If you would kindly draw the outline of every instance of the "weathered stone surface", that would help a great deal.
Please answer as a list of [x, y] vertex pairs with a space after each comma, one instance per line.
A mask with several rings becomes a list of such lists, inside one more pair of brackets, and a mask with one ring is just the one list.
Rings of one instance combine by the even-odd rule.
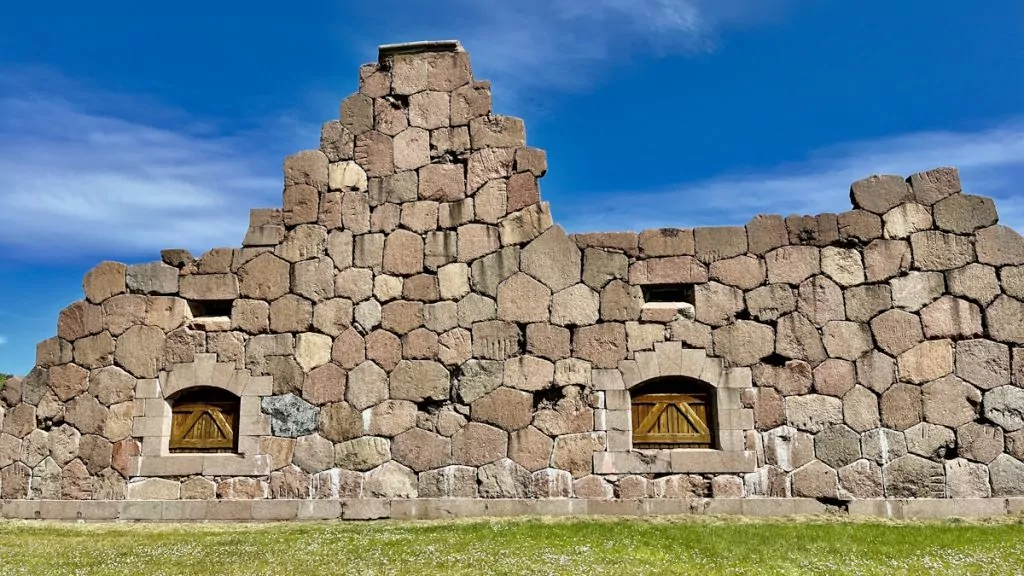
[[366, 473], [363, 486], [363, 494], [368, 497], [375, 498], [413, 498], [417, 497], [418, 483], [416, 475], [412, 470], [392, 460]]
[[877, 464], [863, 458], [838, 470], [839, 490], [840, 498], [846, 495], [858, 499], [866, 499], [881, 498], [884, 494], [882, 474], [881, 468]]
[[813, 372], [814, 386], [815, 391], [825, 395], [843, 398], [856, 384], [856, 374], [854, 364], [850, 361], [833, 358], [825, 361], [816, 367]]
[[593, 452], [605, 450], [605, 439], [603, 434], [597, 433], [586, 433], [584, 434], [573, 434], [559, 436], [554, 443], [552, 462], [554, 467], [569, 471], [576, 478], [581, 478], [593, 472]]
[[713, 332], [715, 354], [721, 357], [727, 358], [734, 364], [740, 366], [750, 366], [773, 353], [775, 348], [775, 335], [771, 328], [765, 325], [749, 321], [741, 320]]
[[1006, 431], [1011, 432], [1024, 428], [1024, 390], [1014, 386], [1001, 386], [985, 393], [984, 397], [983, 412], [986, 419], [998, 425]]
[[581, 281], [582, 259], [580, 250], [559, 226], [553, 226], [546, 231], [524, 248], [522, 252], [522, 270], [543, 283], [554, 292], [563, 290]]
[[864, 209], [876, 214], [884, 214], [893, 208], [912, 199], [912, 192], [906, 181], [902, 177], [894, 175], [875, 175], [855, 182], [851, 187], [851, 200], [855, 207]]
[[886, 428], [902, 431], [921, 422], [923, 417], [922, 395], [920, 386], [899, 383], [892, 386], [882, 394], [880, 404], [882, 423]]
[[510, 459], [505, 458], [481, 467], [478, 472], [479, 494], [482, 498], [528, 498], [533, 496], [533, 477], [530, 472]]
[[892, 355], [897, 356], [919, 344], [924, 340], [924, 336], [919, 317], [911, 313], [900, 310], [890, 310], [875, 317], [870, 323], [874, 340], [882, 350]]
[[962, 234], [969, 234], [978, 229], [994, 225], [999, 220], [992, 200], [984, 197], [965, 194], [955, 194], [936, 203], [933, 208], [936, 226], [941, 230]]
[[819, 275], [807, 280], [800, 284], [798, 292], [798, 310], [812, 322], [817, 327], [824, 327], [829, 321], [845, 319], [845, 312], [843, 294], [839, 286], [826, 277]]
[[[943, 232], [930, 230], [915, 233], [910, 237], [912, 249], [914, 266], [919, 269], [944, 271], [961, 267], [974, 261], [976, 249], [969, 238]], [[983, 260], [982, 263], [992, 263]]]
[[959, 456], [986, 464], [990, 463], [1000, 454], [1004, 451], [1004, 432], [998, 427], [974, 422], [970, 422], [956, 429]]
[[962, 191], [958, 170], [952, 167], [942, 167], [924, 172], [911, 175], [909, 179], [915, 199], [922, 204], [930, 206], [946, 197]]
[[114, 354], [114, 358], [116, 362], [134, 376], [140, 378], [155, 378], [159, 369], [166, 339], [162, 329], [152, 326], [133, 326], [118, 338]]
[[883, 467], [883, 474], [885, 489], [885, 496], [891, 498], [931, 498], [944, 496], [944, 472], [942, 464], [931, 462], [915, 455], [906, 455], [899, 458]]
[[383, 271], [390, 274], [403, 275], [413, 275], [421, 272], [423, 268], [423, 240], [418, 234], [405, 230], [397, 230], [386, 236], [383, 261]]
[[880, 465], [884, 465], [907, 454], [907, 448], [904, 433], [885, 429], [874, 429], [861, 435], [861, 447], [864, 457]]
[[851, 287], [844, 291], [844, 296], [847, 319], [858, 322], [869, 322], [880, 313], [892, 307], [892, 292], [889, 286], [882, 284], [873, 284], [869, 285]]
[[82, 337], [98, 333], [103, 330], [103, 323], [102, 308], [97, 305], [90, 304], [84, 301], [80, 301], [72, 304], [59, 313], [57, 328], [57, 334], [61, 339], [72, 342]]
[[907, 203], [896, 207], [884, 214], [884, 237], [891, 239], [904, 239], [917, 232], [931, 229], [933, 224], [931, 211], [925, 206], [914, 203]]
[[820, 257], [820, 250], [814, 247], [806, 246], [784, 246], [768, 253], [765, 257], [767, 268], [767, 282], [772, 283], [779, 283], [797, 285], [809, 278], [821, 272]]
[[509, 439], [506, 432], [485, 424], [470, 422], [452, 437], [452, 451], [454, 463], [470, 466], [482, 466], [503, 458], [507, 455]]
[[947, 295], [932, 303], [921, 310], [921, 317], [925, 336], [929, 338], [969, 338], [983, 335], [981, 309], [975, 304]]
[[528, 427], [532, 419], [533, 405], [533, 396], [528, 393], [505, 387], [500, 387], [472, 403], [471, 408], [471, 416], [473, 420], [492, 424], [504, 430], [512, 432]]
[[869, 390], [861, 386], [856, 386], [843, 397], [843, 411], [845, 424], [857, 432], [864, 432], [879, 427], [881, 423], [877, 396]]
[[953, 372], [954, 360], [952, 342], [948, 340], [934, 340], [924, 342], [899, 355], [897, 359], [897, 367], [900, 380], [918, 384], [941, 378]]
[[401, 360], [392, 372], [390, 378], [390, 394], [392, 398], [418, 402], [429, 399], [436, 400], [443, 400], [448, 398], [450, 393], [450, 375], [447, 369], [439, 363], [425, 360]]
[[498, 285], [504, 280], [516, 273], [519, 269], [520, 250], [516, 247], [507, 247], [499, 251], [488, 255], [473, 262], [471, 266], [471, 281], [474, 291], [495, 297]]
[[1002, 225], [996, 225], [977, 231], [975, 236], [976, 241], [978, 261], [984, 264], [1000, 266], [1016, 266], [1024, 264], [1024, 237], [1009, 227]]
[[390, 460], [392, 456], [390, 442], [384, 438], [367, 436], [358, 438], [337, 444], [334, 448], [334, 464], [341, 468], [358, 471], [368, 471]]
[[1019, 320], [1024, 317], [1024, 303], [1004, 295], [1000, 295], [985, 311], [985, 318], [990, 338], [1004, 343], [1020, 345], [1024, 344], [1024, 323]]
[[497, 290], [497, 306], [499, 318], [506, 321], [519, 323], [538, 322], [548, 321], [551, 297], [551, 291], [543, 284], [524, 273], [518, 272], [500, 283]]
[[753, 318], [759, 321], [768, 322], [776, 320], [780, 317], [796, 310], [797, 306], [796, 296], [792, 288], [783, 284], [771, 284], [746, 293], [745, 297], [747, 309]]
[[611, 280], [600, 293], [600, 318], [606, 321], [623, 321], [638, 320], [644, 303], [642, 289], [638, 286], [632, 286], [619, 280]]
[[886, 281], [908, 270], [911, 264], [911, 248], [908, 242], [900, 240], [874, 240], [864, 249], [864, 257], [866, 280], [870, 282]]
[[95, 304], [99, 304], [111, 297], [126, 292], [126, 265], [116, 262], [106, 261], [99, 264], [88, 272], [83, 281], [83, 290], [88, 301]]
[[730, 323], [744, 308], [743, 292], [738, 289], [713, 282], [696, 285], [694, 292], [694, 304], [696, 311], [696, 319], [700, 322], [713, 326], [723, 326]]
[[954, 431], [947, 428], [929, 423], [920, 423], [906, 430], [904, 434], [909, 452], [937, 461], [945, 460], [947, 453], [956, 446], [956, 441]]
[[292, 394], [288, 394], [281, 396], [272, 396], [262, 399], [262, 412], [271, 418], [271, 432], [276, 436], [294, 438], [312, 433], [316, 429], [318, 412], [316, 408], [307, 402]]
[[313, 304], [306, 299], [293, 294], [288, 294], [272, 302], [269, 310], [270, 328], [272, 332], [282, 333], [291, 332], [303, 332], [312, 328], [313, 312]]
[[775, 352], [787, 358], [805, 360], [813, 366], [823, 361], [826, 357], [826, 352], [818, 332], [808, 319], [800, 313], [792, 313], [779, 319], [777, 326]]
[[50, 368], [48, 380], [50, 387], [60, 400], [65, 402], [78, 395], [87, 391], [89, 386], [89, 371], [75, 364], [66, 364]]
[[1024, 463], [1006, 454], [1002, 454], [993, 461], [989, 467], [993, 496], [1019, 496], [1024, 493]]
[[947, 489], [947, 498], [987, 498], [991, 496], [991, 489], [989, 483], [989, 469], [985, 465], [970, 462], [963, 459], [953, 459], [945, 462], [945, 470]]
[[470, 121], [470, 132], [473, 148], [517, 148], [525, 145], [525, 126], [522, 119], [494, 114], [475, 118]]
[[813, 498], [835, 498], [838, 494], [838, 477], [836, 471], [818, 459], [793, 472], [792, 477], [794, 497]]
[[860, 252], [855, 249], [848, 249], [829, 246], [822, 249], [821, 256], [821, 262], [822, 272], [834, 281], [844, 287], [860, 284], [865, 281], [865, 272]]
[[791, 396], [786, 398], [786, 408], [787, 418], [790, 424], [799, 429], [814, 433], [820, 432], [830, 425], [843, 423], [843, 408], [841, 399], [815, 394], [810, 394], [803, 396]]
[[448, 466], [419, 474], [418, 495], [422, 498], [473, 498], [477, 496], [477, 473], [475, 468], [464, 466]]
[[839, 468], [849, 465], [861, 458], [860, 436], [854, 431], [845, 425], [833, 425], [825, 429], [814, 437], [814, 452], [817, 459], [834, 468]]
[[871, 332], [867, 324], [844, 321], [831, 321], [824, 326], [822, 339], [824, 347], [830, 357], [854, 361], [873, 348]]
[[623, 325], [618, 323], [604, 323], [578, 328], [573, 341], [573, 351], [575, 356], [593, 363], [596, 368], [616, 368], [619, 361], [626, 358], [627, 353], [625, 329]]
[[923, 413], [925, 421], [935, 424], [954, 428], [972, 421], [977, 417], [979, 406], [982, 400], [981, 393], [971, 385], [966, 383], [955, 376], [950, 375], [938, 380], [927, 383], [922, 387]]

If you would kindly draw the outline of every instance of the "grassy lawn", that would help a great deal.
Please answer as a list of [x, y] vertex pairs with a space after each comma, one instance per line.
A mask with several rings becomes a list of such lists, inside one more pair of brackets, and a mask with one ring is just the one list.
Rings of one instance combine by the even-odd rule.
[[902, 523], [873, 521], [785, 520], [756, 521], [739, 519], [633, 520], [530, 520], [419, 522], [159, 525], [145, 524], [102, 524], [80, 525], [0, 521], [0, 574], [61, 575], [98, 574], [324, 575], [397, 574], [694, 574], [704, 576], [716, 574], [882, 574], [1024, 574], [1024, 519], [987, 522]]

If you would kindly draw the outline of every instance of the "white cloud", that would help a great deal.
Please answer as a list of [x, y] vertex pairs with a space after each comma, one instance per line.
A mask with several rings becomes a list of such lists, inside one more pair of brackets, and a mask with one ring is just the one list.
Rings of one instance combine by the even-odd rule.
[[803, 160], [771, 169], [727, 174], [701, 181], [687, 182], [657, 190], [595, 192], [578, 191], [579, 204], [563, 203], [553, 206], [556, 219], [572, 231], [633, 229], [743, 224], [758, 213], [795, 214], [813, 214], [851, 210], [848, 191], [852, 182], [873, 174], [897, 174], [905, 176], [937, 167], [953, 165], [959, 169], [965, 191], [993, 197], [1003, 223], [1024, 232], [1024, 190], [1019, 186], [1024, 180], [1024, 119], [1013, 119], [1000, 124], [972, 131], [939, 131], [914, 133], [875, 140], [842, 144], [818, 151]]
[[0, 335], [0, 346], [5, 345], [9, 342], [8, 338], [6, 336], [2, 335]]
[[[421, 2], [405, 0], [386, 0], [373, 4], [373, 13], [365, 14], [375, 35], [384, 32], [387, 43], [429, 39], [454, 38], [463, 41], [472, 56], [476, 77], [494, 80], [497, 96], [519, 100], [539, 88], [570, 90], [585, 88], [615, 65], [627, 63], [638, 51], [663, 55], [709, 51], [715, 47], [722, 29], [768, 20], [778, 16], [793, 0], [521, 0], [514, 2], [482, 2], [478, 0], [450, 0], [446, 2]], [[364, 33], [359, 42], [376, 42], [379, 38]]]
[[249, 207], [280, 206], [280, 157], [253, 147], [253, 134], [239, 133], [224, 135], [180, 112], [142, 103], [121, 95], [88, 92], [58, 77], [35, 72], [8, 74], [0, 85], [0, 206], [0, 243], [36, 255], [76, 254], [135, 255], [156, 259], [158, 249], [178, 246], [197, 249], [238, 244], [245, 232]]

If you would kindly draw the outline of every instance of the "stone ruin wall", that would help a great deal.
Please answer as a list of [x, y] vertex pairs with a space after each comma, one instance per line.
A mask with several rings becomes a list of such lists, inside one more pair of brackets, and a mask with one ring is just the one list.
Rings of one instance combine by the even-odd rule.
[[[106, 261], [85, 275], [84, 298], [60, 312], [56, 336], [39, 344], [36, 368], [0, 392], [0, 493], [3, 499], [95, 499], [580, 498], [584, 499], [806, 497], [824, 501], [885, 498], [970, 498], [1024, 494], [1024, 238], [998, 223], [992, 200], [962, 192], [957, 170], [946, 167], [908, 177], [873, 176], [851, 185], [852, 211], [814, 216], [757, 216], [745, 226], [566, 235], [540, 199], [538, 181], [546, 172], [545, 152], [527, 146], [523, 120], [492, 114], [489, 84], [473, 80], [467, 53], [443, 42], [413, 50], [382, 48], [380, 61], [360, 68], [360, 89], [341, 103], [341, 119], [324, 124], [320, 148], [284, 160], [283, 209], [254, 210], [242, 249], [214, 248], [196, 260], [183, 250], [164, 250], [161, 262], [130, 266]], [[697, 377], [715, 390], [717, 446], [701, 450], [631, 450], [630, 388], [661, 375]], [[238, 455], [168, 454], [171, 394], [194, 386], [219, 387], [241, 397]], [[676, 305], [644, 302], [644, 284], [694, 284], [693, 302]], [[197, 312], [207, 300], [230, 304], [218, 317]]]

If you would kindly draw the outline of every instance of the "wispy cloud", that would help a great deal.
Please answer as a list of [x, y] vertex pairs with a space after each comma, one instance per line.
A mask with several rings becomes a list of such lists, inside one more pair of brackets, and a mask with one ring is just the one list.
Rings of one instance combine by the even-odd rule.
[[9, 342], [8, 338], [6, 336], [2, 335], [0, 335], [0, 346], [5, 345]]
[[[717, 45], [722, 29], [774, 19], [796, 0], [564, 0], [519, 0], [515, 2], [482, 2], [475, 0], [424, 1], [420, 0], [382, 0], [366, 16], [375, 35], [383, 31], [388, 41], [398, 42], [449, 37], [462, 40], [472, 55], [477, 76], [494, 80], [498, 95], [517, 99], [538, 89], [575, 90], [587, 87], [616, 65], [626, 63], [640, 51], [661, 55], [708, 52]], [[373, 42], [380, 38], [360, 37], [359, 42]], [[381, 9], [382, 3], [395, 9]]]
[[220, 133], [217, 128], [176, 111], [117, 94], [92, 92], [56, 76], [36, 71], [20, 71], [4, 75], [0, 87], [0, 206], [0, 244], [35, 254], [66, 255], [98, 254], [154, 257], [157, 249], [182, 245], [195, 249], [237, 244], [245, 232], [248, 208], [280, 204], [280, 157], [253, 145], [271, 138], [253, 138], [253, 133]]
[[959, 169], [966, 192], [994, 197], [1002, 223], [1024, 231], [1024, 119], [1013, 119], [1000, 124], [972, 131], [940, 131], [912, 133], [875, 140], [840, 144], [817, 151], [803, 160], [769, 169], [730, 173], [702, 181], [686, 182], [657, 190], [609, 191], [576, 194], [579, 204], [553, 206], [556, 218], [568, 228], [577, 231], [743, 224], [758, 213], [813, 214], [850, 210], [849, 187], [852, 182], [873, 174], [897, 174], [907, 176], [913, 173], [941, 166], [954, 165]]

